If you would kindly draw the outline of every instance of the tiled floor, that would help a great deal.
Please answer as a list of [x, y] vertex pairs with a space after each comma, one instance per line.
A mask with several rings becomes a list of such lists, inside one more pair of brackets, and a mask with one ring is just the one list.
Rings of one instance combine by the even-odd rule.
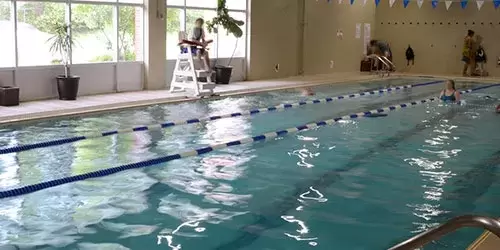
[[[116, 93], [81, 97], [76, 101], [45, 100], [39, 101], [25, 102], [15, 107], [0, 107], [0, 124], [31, 120], [36, 119], [68, 115], [77, 115], [86, 113], [111, 110], [138, 106], [181, 101], [195, 99], [191, 97], [186, 97], [190, 93], [171, 93], [167, 90], [159, 90], [155, 91], [143, 91], [120, 93]], [[218, 85], [214, 91], [221, 95], [228, 95], [294, 87], [309, 85], [313, 85], [351, 81], [374, 79], [377, 76], [357, 73], [340, 73], [331, 75], [320, 75], [263, 81], [250, 81], [234, 83], [227, 85]]]

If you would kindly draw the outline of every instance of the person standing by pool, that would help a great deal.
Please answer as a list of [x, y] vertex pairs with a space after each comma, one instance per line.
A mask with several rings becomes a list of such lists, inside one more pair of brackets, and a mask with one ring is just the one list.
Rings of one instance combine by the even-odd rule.
[[455, 87], [455, 82], [452, 80], [447, 80], [445, 84], [445, 89], [441, 91], [439, 99], [440, 98], [442, 101], [447, 102], [459, 102], [460, 100], [460, 92], [455, 90], [457, 89]]
[[474, 65], [475, 53], [473, 50], [474, 41], [473, 37], [474, 37], [475, 32], [471, 30], [468, 30], [466, 37], [464, 39], [464, 43], [462, 51], [462, 61], [464, 62], [463, 75], [464, 76], [469, 76], [468, 72], [470, 67], [471, 74], [472, 74], [474, 70], [473, 65]]

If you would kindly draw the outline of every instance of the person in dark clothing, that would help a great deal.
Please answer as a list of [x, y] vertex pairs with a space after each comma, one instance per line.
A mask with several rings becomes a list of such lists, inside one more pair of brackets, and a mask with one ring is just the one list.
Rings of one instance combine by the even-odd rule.
[[407, 61], [407, 66], [411, 65], [410, 64], [411, 61], [412, 65], [414, 65], [414, 61], [415, 57], [414, 52], [410, 45], [408, 45], [408, 47], [405, 53]]
[[370, 43], [371, 48], [372, 46], [372, 51], [376, 54], [380, 56], [384, 56], [386, 57], [390, 60], [392, 59], [392, 55], [390, 47], [388, 43], [384, 41], [378, 40], [371, 40]]
[[[201, 18], [197, 18], [195, 22], [195, 27], [194, 27], [192, 32], [191, 39], [193, 41], [199, 42], [205, 46], [208, 44], [206, 39], [205, 38], [205, 32], [203, 28], [204, 22], [205, 21]], [[208, 51], [206, 51], [205, 47], [199, 48], [196, 46], [192, 46], [190, 50], [195, 51], [198, 57], [203, 57], [205, 65], [207, 71], [211, 71], [209, 55], [208, 56]]]
[[474, 72], [474, 66], [473, 68], [475, 56], [475, 51], [473, 51], [474, 40], [473, 37], [475, 33], [475, 32], [471, 30], [468, 30], [466, 37], [464, 38], [464, 42], [462, 50], [462, 61], [464, 62], [463, 75], [464, 76], [468, 76], [469, 67], [472, 75]]
[[483, 37], [477, 34], [476, 38], [477, 48], [475, 57], [476, 67], [476, 71], [474, 75], [477, 76], [487, 76], [488, 74], [486, 70], [485, 65], [487, 62], [487, 57], [483, 46], [482, 45]]

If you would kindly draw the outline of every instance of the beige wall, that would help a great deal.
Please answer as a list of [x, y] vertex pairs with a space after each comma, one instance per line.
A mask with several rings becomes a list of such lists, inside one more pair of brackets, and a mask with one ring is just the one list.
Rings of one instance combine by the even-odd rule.
[[[340, 6], [336, 0], [332, 0], [330, 4], [325, 0], [251, 0], [250, 9], [250, 38], [248, 79], [252, 80], [296, 76], [302, 69], [307, 74], [318, 74], [336, 72], [347, 72], [359, 70], [359, 64], [363, 51], [363, 39], [355, 39], [355, 32], [356, 23], [372, 23], [372, 36], [375, 28], [375, 7], [372, 1], [368, 1], [366, 6], [362, 7], [362, 1], [358, 1], [352, 6], [345, 0]], [[336, 37], [337, 29], [342, 29], [344, 36], [343, 40]], [[305, 24], [303, 32], [301, 30], [301, 12], [305, 17]], [[276, 63], [280, 65], [280, 70], [276, 73], [275, 68]], [[333, 68], [329, 67], [331, 61], [335, 62]]]
[[[363, 40], [364, 32], [363, 23], [371, 23], [371, 34], [373, 37], [375, 26], [375, 8], [374, 1], [368, 1], [364, 7], [362, 0], [358, 0], [351, 6], [348, 0], [344, 0], [342, 4], [338, 4], [336, 0], [332, 0], [331, 4], [324, 0], [314, 1], [306, 0], [306, 16], [305, 37], [304, 60], [304, 68], [305, 74], [319, 74], [337, 72], [350, 72], [359, 71], [360, 63], [364, 50]], [[362, 24], [361, 31], [361, 38], [355, 39], [356, 23]], [[336, 34], [339, 29], [343, 32], [343, 39], [338, 38]], [[334, 62], [333, 68], [329, 67], [332, 60]]]
[[[402, 1], [397, 1], [392, 8], [382, 1], [376, 12], [376, 37], [390, 42], [393, 51], [395, 65], [399, 70], [408, 72], [430, 74], [461, 74], [463, 64], [460, 62], [463, 39], [468, 29], [472, 29], [484, 37], [484, 46], [489, 59], [487, 67], [491, 75], [500, 76], [500, 69], [496, 65], [496, 59], [500, 54], [500, 48], [498, 44], [500, 37], [500, 10], [495, 10], [491, 1], [486, 1], [482, 9], [478, 12], [475, 1], [470, 1], [466, 9], [462, 10], [459, 2], [454, 2], [449, 10], [446, 10], [444, 2], [440, 2], [437, 8], [433, 10], [430, 1], [424, 1], [424, 5], [419, 9], [415, 1], [411, 2], [407, 9], [403, 8]], [[410, 43], [416, 55], [415, 66], [406, 68], [405, 50]]]

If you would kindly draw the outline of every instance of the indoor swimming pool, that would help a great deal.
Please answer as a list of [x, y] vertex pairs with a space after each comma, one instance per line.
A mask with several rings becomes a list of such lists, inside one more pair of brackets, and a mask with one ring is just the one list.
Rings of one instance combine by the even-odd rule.
[[[494, 113], [494, 105], [499, 104], [500, 87], [491, 87], [463, 94], [464, 105], [430, 102], [389, 112], [387, 117], [338, 120], [336, 124], [307, 129], [268, 140], [221, 148], [205, 154], [187, 157], [143, 168], [120, 172], [112, 175], [65, 184], [31, 193], [0, 200], [0, 249], [115, 249], [227, 250], [362, 249], [386, 249], [417, 233], [428, 229], [456, 216], [471, 213], [498, 217], [500, 210], [495, 206], [500, 196], [497, 168], [500, 164], [500, 154], [498, 150], [500, 115]], [[214, 144], [228, 142], [365, 111], [436, 97], [443, 88], [443, 82], [428, 78], [395, 78], [368, 82], [338, 84], [315, 87], [316, 96], [304, 97], [295, 89], [216, 99], [144, 107], [81, 117], [55, 119], [0, 127], [0, 150], [25, 145], [86, 134], [239, 112], [281, 104], [332, 97], [334, 102], [309, 104], [283, 110], [149, 130], [92, 138], [64, 144], [0, 154], [0, 192], [24, 186], [184, 152]], [[462, 230], [429, 245], [423, 249], [464, 249], [480, 234], [481, 230]], [[343, 99], [333, 97], [390, 87], [428, 83], [427, 85]], [[461, 91], [490, 84], [485, 83], [456, 82]]]

